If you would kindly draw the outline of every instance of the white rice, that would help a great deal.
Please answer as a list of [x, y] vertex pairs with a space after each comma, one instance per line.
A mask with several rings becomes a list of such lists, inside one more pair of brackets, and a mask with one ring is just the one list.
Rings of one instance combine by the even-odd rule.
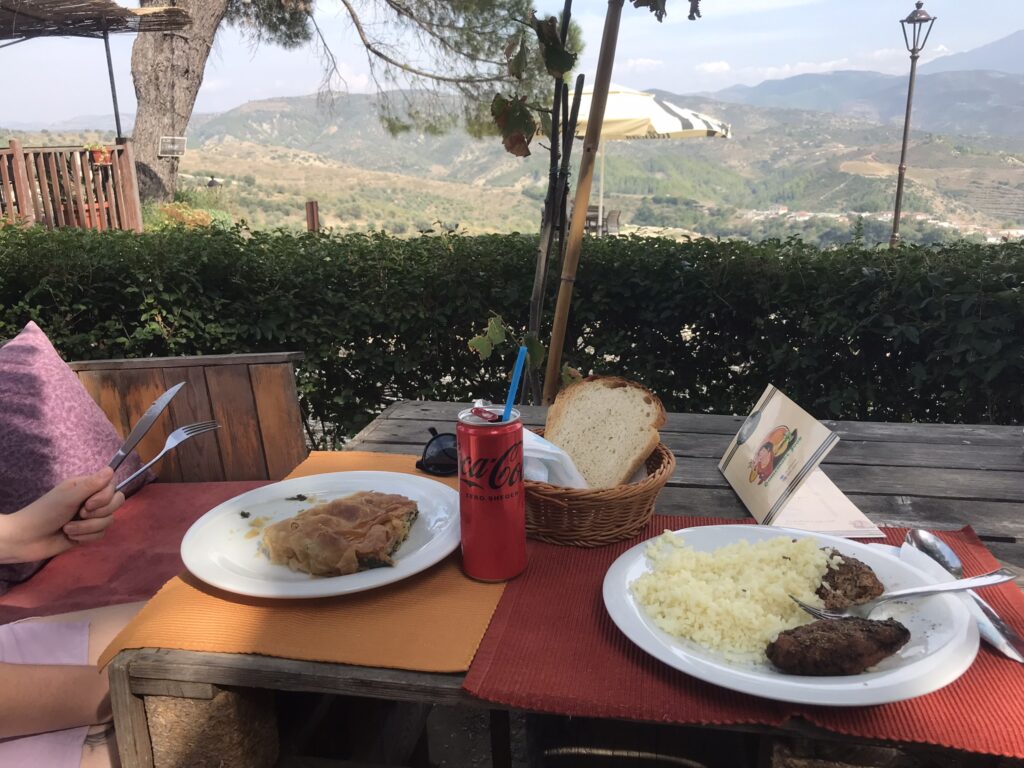
[[793, 595], [812, 605], [821, 606], [822, 602], [815, 594], [829, 565], [829, 557], [812, 538], [792, 539], [782, 536], [754, 543], [742, 540], [711, 552], [700, 552], [686, 545], [682, 538], [667, 531], [648, 546], [647, 554], [652, 570], [630, 584], [633, 595], [658, 627], [669, 634], [686, 639], [738, 661], [764, 661], [765, 648], [781, 631], [807, 623], [812, 619], [788, 597]]

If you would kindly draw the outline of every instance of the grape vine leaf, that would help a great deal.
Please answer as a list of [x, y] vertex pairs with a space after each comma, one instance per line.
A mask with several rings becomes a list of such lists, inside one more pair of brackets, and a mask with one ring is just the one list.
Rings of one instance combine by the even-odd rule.
[[506, 337], [505, 325], [502, 317], [498, 315], [492, 315], [489, 320], [485, 334], [487, 338], [491, 343], [492, 347], [496, 347], [505, 341]]
[[486, 360], [490, 355], [494, 347], [485, 335], [472, 337], [468, 343], [469, 348], [477, 352], [482, 360]]
[[537, 132], [537, 123], [532, 113], [526, 103], [526, 97], [514, 97], [508, 100], [500, 94], [496, 94], [491, 104], [491, 113], [501, 133], [505, 149], [512, 154], [519, 157], [525, 157], [530, 155], [529, 144], [531, 139]]
[[558, 21], [553, 15], [542, 21], [534, 13], [531, 18], [530, 24], [536, 32], [541, 52], [547, 71], [553, 78], [561, 78], [575, 67], [577, 55], [567, 50], [561, 39], [558, 29]]

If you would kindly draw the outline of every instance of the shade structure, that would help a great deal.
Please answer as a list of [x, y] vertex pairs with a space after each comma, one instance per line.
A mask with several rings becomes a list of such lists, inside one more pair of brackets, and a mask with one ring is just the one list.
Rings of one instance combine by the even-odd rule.
[[181, 29], [190, 23], [189, 14], [184, 9], [171, 6], [163, 7], [127, 8], [109, 0], [0, 0], [0, 40], [18, 40], [44, 36], [73, 36], [102, 38], [105, 33], [167, 31]]
[[[601, 169], [599, 187], [599, 221], [603, 221], [604, 142], [616, 140], [654, 139], [731, 138], [731, 125], [718, 119], [674, 104], [656, 95], [612, 84], [609, 89], [600, 138]], [[585, 89], [582, 94], [576, 131], [577, 137], [583, 137], [586, 131], [593, 90]]]
[[117, 135], [118, 139], [123, 137], [108, 35], [115, 33], [167, 32], [183, 29], [191, 23], [191, 18], [186, 10], [172, 6], [158, 7], [126, 8], [110, 0], [0, 0], [0, 48], [37, 38], [58, 36], [95, 38], [104, 40]]

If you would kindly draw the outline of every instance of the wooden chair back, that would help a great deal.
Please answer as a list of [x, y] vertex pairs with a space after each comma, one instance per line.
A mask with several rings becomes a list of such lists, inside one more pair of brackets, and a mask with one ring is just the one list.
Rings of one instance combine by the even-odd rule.
[[281, 479], [308, 455], [295, 383], [294, 363], [303, 357], [302, 353], [292, 352], [72, 362], [68, 363], [123, 437], [161, 393], [181, 380], [187, 382], [136, 449], [144, 462], [159, 453], [168, 434], [179, 426], [214, 418], [221, 428], [188, 440], [153, 466], [161, 481], [180, 482]]
[[617, 210], [612, 210], [607, 212], [604, 228], [604, 235], [617, 235], [620, 231], [620, 223], [621, 211]]

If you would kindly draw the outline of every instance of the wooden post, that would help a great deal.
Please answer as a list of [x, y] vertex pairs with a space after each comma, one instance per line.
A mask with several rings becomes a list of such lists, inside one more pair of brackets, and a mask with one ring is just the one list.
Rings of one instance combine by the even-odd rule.
[[595, 154], [599, 146], [604, 114], [616, 48], [619, 25], [624, 0], [608, 0], [608, 7], [596, 72], [590, 112], [583, 147], [572, 217], [562, 269], [544, 383], [544, 404], [551, 404], [559, 388], [561, 363], [568, 317], [586, 222], [586, 215], [593, 178]]
[[17, 202], [17, 209], [22, 220], [33, 224], [36, 220], [35, 211], [35, 205], [29, 183], [24, 151], [18, 139], [10, 139], [10, 146], [12, 157], [12, 163], [14, 191]]
[[73, 174], [73, 164], [67, 152], [60, 150], [57, 167], [62, 191], [62, 197], [65, 203], [65, 216], [67, 226], [74, 227], [79, 226], [81, 220], [72, 180]]
[[86, 227], [91, 228], [98, 231], [102, 229], [99, 224], [97, 205], [93, 190], [92, 173], [90, 162], [90, 152], [86, 150], [79, 150], [74, 153], [77, 159], [76, 168], [83, 187], [87, 213]]
[[131, 141], [124, 138], [118, 138], [116, 143], [123, 148], [119, 158], [121, 162], [120, 175], [123, 187], [125, 229], [131, 229], [137, 232], [143, 232], [143, 226], [139, 188], [133, 151]]
[[41, 149], [35, 155], [35, 163], [36, 175], [46, 227], [52, 230], [55, 226], [55, 219], [51, 188], [48, 182], [45, 164], [44, 154], [50, 154]]
[[13, 184], [12, 173], [9, 169], [8, 156], [13, 156], [13, 150], [4, 151], [0, 150], [0, 190], [6, 203], [6, 211], [5, 215], [7, 222], [12, 224], [16, 222], [17, 218], [14, 197], [14, 188]]
[[318, 201], [306, 201], [306, 218], [308, 231], [313, 232], [320, 232], [320, 224], [318, 208]]
[[58, 172], [56, 153], [52, 151], [47, 153], [47, 165], [52, 193], [55, 218], [55, 226], [60, 227], [66, 226], [66, 220], [65, 207], [62, 203], [62, 184]]

